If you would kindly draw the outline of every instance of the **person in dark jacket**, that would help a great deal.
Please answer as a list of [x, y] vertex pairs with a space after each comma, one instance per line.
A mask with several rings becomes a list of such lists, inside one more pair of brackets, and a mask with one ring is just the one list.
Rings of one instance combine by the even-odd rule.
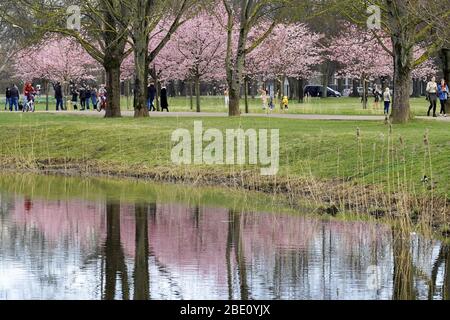
[[90, 91], [90, 96], [94, 111], [95, 110], [97, 110], [98, 100], [98, 92], [96, 87], [94, 85]]
[[61, 111], [64, 110], [63, 102], [63, 98], [62, 87], [60, 82], [56, 82], [58, 83], [54, 84], [55, 97], [56, 101], [56, 111], [59, 111], [61, 108]]
[[147, 106], [150, 112], [151, 111], [156, 111], [156, 109], [154, 105], [154, 101], [156, 97], [156, 88], [154, 84], [152, 82], [148, 88], [148, 99]]
[[8, 110], [7, 109], [11, 104], [11, 91], [9, 87], [6, 88], [5, 97], [5, 105], [4, 110]]
[[18, 87], [16, 85], [12, 85], [11, 89], [10, 90], [11, 97], [10, 98], [10, 111], [13, 111], [13, 106], [15, 111], [18, 111], [19, 93]]
[[167, 90], [165, 86], [163, 86], [161, 90], [161, 98], [160, 96], [161, 102], [161, 111], [167, 110], [168, 113], [169, 111], [169, 106], [168, 101]]
[[74, 86], [73, 85], [71, 93], [72, 95], [72, 103], [74, 110], [78, 110], [78, 99], [79, 93], [76, 87]]
[[80, 103], [81, 109], [82, 111], [86, 109], [86, 105], [87, 93], [86, 88], [84, 85], [80, 88], [79, 93], [80, 99]]

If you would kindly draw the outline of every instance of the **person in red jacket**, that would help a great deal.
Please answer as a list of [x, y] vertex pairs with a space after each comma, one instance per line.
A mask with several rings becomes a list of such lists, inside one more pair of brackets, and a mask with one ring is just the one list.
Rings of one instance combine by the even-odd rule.
[[30, 82], [26, 82], [24, 88], [23, 92], [24, 96], [26, 99], [26, 101], [24, 101], [24, 105], [32, 99], [33, 99], [33, 95], [35, 92], [35, 90]]
[[24, 88], [23, 92], [24, 96], [24, 109], [29, 106], [28, 103], [34, 100], [34, 98], [35, 90], [30, 82], [26, 82]]

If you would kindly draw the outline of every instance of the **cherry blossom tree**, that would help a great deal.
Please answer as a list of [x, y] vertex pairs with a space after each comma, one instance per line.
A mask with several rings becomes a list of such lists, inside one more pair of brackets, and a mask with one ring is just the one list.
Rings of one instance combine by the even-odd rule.
[[[275, 79], [280, 83], [284, 83], [285, 78], [288, 77], [299, 79], [308, 79], [314, 72], [314, 67], [322, 62], [324, 49], [319, 44], [319, 40], [324, 36], [313, 32], [304, 24], [296, 23], [298, 24], [282, 24], [275, 27], [273, 32], [262, 44], [246, 57], [245, 70], [246, 75], [259, 78], [263, 80], [271, 79]], [[285, 94], [280, 90], [279, 94]]]
[[20, 51], [16, 56], [13, 64], [18, 75], [24, 80], [31, 80], [34, 78], [39, 78], [51, 81], [59, 81], [66, 84], [70, 81], [77, 81], [83, 79], [93, 79], [95, 73], [99, 70], [100, 66], [83, 48], [80, 44], [69, 38], [52, 37], [31, 48], [27, 48]]
[[13, 67], [17, 75], [24, 81], [31, 81], [38, 78], [44, 80], [44, 85], [47, 96], [46, 100], [48, 109], [48, 83], [58, 81], [66, 85], [71, 81], [94, 79], [94, 76], [101, 68], [100, 64], [90, 56], [80, 44], [71, 38], [54, 36], [40, 42], [32, 47], [24, 49], [18, 52], [13, 61]]
[[158, 65], [163, 77], [173, 80], [183, 80], [192, 79], [195, 85], [197, 112], [200, 112], [200, 85], [201, 81], [223, 80], [225, 77], [225, 67], [224, 63], [226, 47], [226, 35], [220, 24], [214, 16], [208, 13], [204, 12], [183, 24], [177, 31], [166, 46], [157, 57], [154, 65]]
[[[360, 79], [364, 89], [363, 98], [363, 108], [367, 107], [366, 98], [369, 79], [381, 77], [388, 77], [393, 78], [394, 74], [394, 62], [393, 58], [388, 52], [392, 47], [392, 43], [389, 37], [377, 37], [371, 32], [353, 25], [348, 25], [343, 33], [333, 39], [332, 44], [328, 49], [328, 55], [330, 60], [338, 62], [341, 66], [337, 76], [356, 78]], [[429, 59], [414, 68], [411, 74], [413, 78], [422, 78], [434, 73], [437, 71], [432, 60]], [[414, 56], [417, 58], [421, 57], [426, 50], [418, 46], [414, 47]]]
[[[244, 74], [245, 57], [253, 51], [268, 37], [279, 22], [280, 15], [286, 6], [286, 1], [263, 0], [259, 1], [247, 0], [238, 1], [230, 0], [222, 0], [223, 8], [225, 9], [227, 42], [227, 47], [225, 61], [228, 89], [230, 97], [229, 108], [229, 116], [240, 116], [240, 96], [241, 84]], [[252, 38], [251, 33], [257, 34], [257, 36]], [[238, 35], [236, 37], [236, 30]], [[256, 30], [261, 32], [255, 32]]]

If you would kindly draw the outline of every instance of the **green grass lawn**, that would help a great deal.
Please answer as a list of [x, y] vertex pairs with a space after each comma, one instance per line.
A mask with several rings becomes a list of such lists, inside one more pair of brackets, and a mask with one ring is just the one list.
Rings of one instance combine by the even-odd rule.
[[[202, 119], [204, 128], [217, 128], [222, 130], [236, 128], [255, 128], [280, 129], [280, 177], [312, 177], [330, 180], [341, 179], [349, 180], [366, 185], [372, 184], [381, 185], [388, 190], [408, 188], [411, 192], [427, 192], [421, 181], [424, 175], [431, 177], [436, 185], [436, 190], [442, 195], [448, 195], [450, 190], [450, 127], [448, 123], [442, 122], [414, 121], [406, 125], [396, 125], [390, 128], [382, 123], [375, 122], [325, 121], [305, 121], [286, 119], [262, 118], [217, 118]], [[186, 128], [192, 131], [194, 118], [104, 119], [95, 117], [40, 114], [20, 114], [0, 113], [0, 157], [7, 159], [13, 158], [17, 161], [56, 159], [62, 161], [82, 163], [88, 161], [99, 161], [124, 170], [133, 166], [170, 168], [175, 166], [170, 160], [172, 144], [170, 137], [175, 128]], [[214, 170], [226, 174], [232, 171], [239, 171], [242, 167], [228, 166], [195, 166], [186, 169], [203, 171]], [[428, 132], [429, 144], [424, 143], [424, 135]], [[246, 166], [245, 169], [256, 170], [256, 167]], [[360, 132], [359, 140], [357, 136], [358, 127]]]
[[[369, 99], [369, 108], [364, 110], [359, 98], [329, 98], [325, 99], [315, 98], [310, 101], [302, 104], [292, 99], [288, 113], [300, 114], [359, 115], [382, 115], [383, 111], [381, 103], [377, 110], [373, 106], [373, 99]], [[223, 97], [201, 97], [201, 110], [205, 112], [228, 112]], [[169, 101], [171, 111], [180, 112], [191, 112], [190, 99], [185, 97], [177, 97], [175, 98], [170, 98]], [[428, 108], [428, 102], [423, 98], [413, 98], [411, 101], [412, 112], [416, 115], [426, 115]], [[251, 113], [263, 113], [261, 100], [257, 98], [253, 99], [249, 99], [249, 108]], [[123, 110], [132, 110], [132, 98], [122, 97], [121, 104]], [[37, 110], [46, 110], [45, 97], [42, 97], [37, 104]], [[54, 111], [55, 107], [54, 98], [50, 98], [50, 104], [49, 109]], [[0, 103], [1, 109], [4, 109], [4, 98], [0, 98]], [[244, 111], [244, 102], [242, 99], [241, 106], [242, 111]], [[281, 112], [277, 103], [277, 108], [274, 112]], [[194, 112], [195, 110], [195, 100], [194, 102]]]

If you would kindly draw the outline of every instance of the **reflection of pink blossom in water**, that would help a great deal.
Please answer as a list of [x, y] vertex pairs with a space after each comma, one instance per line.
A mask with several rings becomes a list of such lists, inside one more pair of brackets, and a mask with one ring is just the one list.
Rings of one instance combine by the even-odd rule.
[[71, 243], [90, 247], [97, 245], [100, 238], [104, 238], [102, 230], [105, 230], [105, 215], [104, 217], [105, 206], [100, 203], [93, 203], [85, 201], [73, 201], [65, 200], [61, 201], [31, 200], [20, 198], [15, 199], [14, 209], [12, 211], [13, 222], [30, 229], [34, 228], [43, 233], [45, 237], [47, 244], [51, 246], [62, 240], [70, 240]]
[[[150, 249], [161, 263], [181, 271], [194, 268], [203, 273], [216, 274], [221, 281], [225, 281], [226, 253], [230, 220], [229, 209], [199, 209], [199, 224], [195, 223], [194, 210], [181, 205], [157, 205], [155, 222], [149, 218], [149, 235]], [[31, 228], [35, 228], [44, 234], [47, 242], [51, 244], [64, 239], [69, 239], [78, 244], [91, 246], [103, 244], [106, 237], [105, 205], [101, 202], [75, 201], [47, 201], [35, 200], [29, 204], [27, 199], [18, 198], [15, 203], [13, 214], [15, 223]], [[249, 264], [255, 257], [266, 258], [274, 256], [277, 251], [287, 251], [294, 250], [309, 251], [320, 236], [320, 230], [322, 223], [318, 220], [295, 216], [257, 213], [245, 213], [240, 215], [238, 228], [241, 238], [244, 257]], [[387, 228], [382, 228], [365, 223], [351, 222], [334, 222], [326, 227], [339, 236], [339, 246], [336, 250], [351, 252], [371, 245], [390, 235]], [[121, 243], [127, 257], [134, 258], [135, 250], [135, 206], [130, 204], [121, 204]]]

